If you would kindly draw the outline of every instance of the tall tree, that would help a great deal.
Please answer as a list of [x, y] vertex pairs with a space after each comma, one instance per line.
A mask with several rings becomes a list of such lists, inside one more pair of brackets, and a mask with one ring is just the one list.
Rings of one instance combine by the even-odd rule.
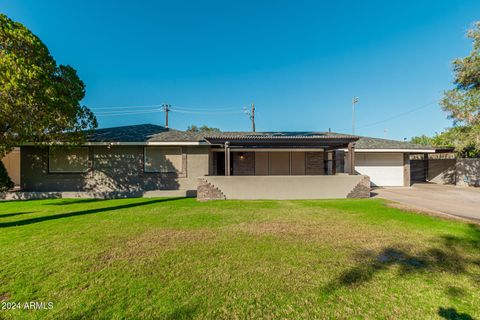
[[11, 20], [6, 16], [0, 13], [0, 158], [10, 151], [13, 147], [25, 142], [42, 143], [68, 139], [72, 143], [81, 141], [84, 136], [84, 131], [95, 128], [97, 124], [94, 114], [86, 107], [79, 104], [85, 95], [85, 85], [79, 78], [75, 69], [67, 65], [58, 65], [40, 39], [22, 24]]
[[456, 59], [453, 63], [453, 68], [455, 76], [454, 81], [455, 86], [452, 90], [446, 91], [444, 97], [441, 102], [442, 109], [448, 113], [449, 118], [453, 120], [454, 127], [448, 131], [449, 139], [452, 139], [452, 143], [459, 151], [471, 149], [480, 150], [480, 22], [476, 22], [473, 29], [469, 30], [468, 37], [472, 39], [473, 45], [472, 51], [467, 57]]
[[427, 135], [423, 135], [419, 136], [415, 136], [410, 139], [410, 142], [414, 144], [423, 145], [428, 145], [426, 146], [434, 145], [434, 138], [426, 136]]

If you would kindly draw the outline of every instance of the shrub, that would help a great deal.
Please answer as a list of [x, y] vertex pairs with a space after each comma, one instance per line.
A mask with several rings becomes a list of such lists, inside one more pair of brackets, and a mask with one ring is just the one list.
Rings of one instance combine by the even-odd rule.
[[10, 178], [6, 169], [2, 161], [0, 161], [0, 192], [9, 190], [10, 189], [14, 187], [14, 184]]

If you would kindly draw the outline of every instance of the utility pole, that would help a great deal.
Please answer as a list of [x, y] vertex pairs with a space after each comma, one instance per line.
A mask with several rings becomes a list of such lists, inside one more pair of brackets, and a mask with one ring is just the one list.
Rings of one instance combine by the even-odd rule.
[[251, 112], [252, 128], [252, 132], [255, 132], [255, 107], [253, 101], [252, 103]]
[[359, 98], [358, 97], [354, 97], [352, 100], [352, 133], [354, 136], [355, 132], [355, 104], [359, 102]]
[[165, 127], [168, 128], [169, 126], [168, 119], [169, 121], [168, 115], [171, 110], [171, 105], [170, 105], [166, 103], [165, 102], [162, 106], [162, 111], [166, 112], [165, 113]]
[[253, 102], [251, 108], [249, 111], [247, 107], [244, 107], [244, 113], [248, 115], [252, 123], [252, 132], [255, 132], [255, 107]]

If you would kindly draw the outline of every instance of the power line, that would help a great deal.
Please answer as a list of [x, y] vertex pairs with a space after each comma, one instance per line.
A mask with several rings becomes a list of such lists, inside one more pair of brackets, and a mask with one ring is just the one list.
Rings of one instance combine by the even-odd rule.
[[[365, 128], [375, 126], [395, 119], [412, 113], [419, 110], [426, 108], [434, 104], [439, 102], [439, 100], [435, 100], [420, 106], [401, 113], [392, 116], [385, 119], [374, 122], [361, 126], [357, 127], [360, 128]], [[335, 129], [340, 132], [349, 130], [347, 129]]]
[[144, 105], [138, 106], [140, 105], [134, 106], [109, 106], [93, 107], [89, 107], [90, 109], [95, 110], [102, 110], [106, 109], [110, 110], [115, 109], [138, 109], [151, 108], [158, 107], [156, 108], [163, 106], [160, 104], [156, 105]]
[[439, 100], [435, 100], [416, 108], [414, 108], [405, 112], [392, 116], [383, 120], [382, 120], [365, 125], [358, 127], [360, 128], [364, 128], [374, 126], [378, 124], [380, 124], [403, 116], [414, 112], [430, 106], [434, 104], [439, 102]]
[[[214, 108], [198, 107], [188, 107], [170, 106], [170, 111], [181, 113], [202, 114], [225, 114], [242, 113], [243, 109], [239, 107]], [[124, 106], [110, 106], [108, 107], [104, 106], [100, 107], [90, 107], [90, 109], [94, 111], [101, 110], [98, 114], [117, 113], [135, 111], [158, 110], [158, 108], [162, 108], [165, 106], [162, 104], [157, 104], [155, 105], [146, 105]], [[122, 111], [126, 109], [130, 110]]]
[[162, 110], [158, 109], [156, 110], [144, 111], [140, 111], [122, 112], [109, 112], [97, 113], [94, 115], [102, 117], [103, 116], [119, 116], [124, 115], [141, 114], [156, 113]]
[[[164, 107], [160, 108], [158, 108], [147, 110], [143, 110], [121, 111], [114, 111], [116, 110], [110, 112], [106, 111], [97, 113], [94, 113], [98, 116], [119, 115], [139, 114], [150, 113], [152, 113], [164, 111], [165, 113]], [[179, 110], [169, 107], [169, 112], [172, 112], [188, 114], [197, 114], [210, 115], [233, 114], [240, 114], [244, 112], [242, 110], [236, 111], [226, 111], [222, 112], [222, 111], [217, 112], [195, 111], [189, 111]]]
[[195, 107], [175, 106], [174, 104], [173, 108], [180, 110], [191, 111], [212, 111], [210, 112], [219, 111], [239, 110], [243, 109], [244, 108], [238, 107], [219, 107], [215, 108], [205, 107]]
[[189, 114], [199, 114], [210, 115], [229, 114], [239, 114], [244, 112], [242, 110], [234, 111], [215, 111], [211, 112], [207, 111], [191, 111], [179, 110], [174, 107], [172, 107], [171, 111], [173, 112]]

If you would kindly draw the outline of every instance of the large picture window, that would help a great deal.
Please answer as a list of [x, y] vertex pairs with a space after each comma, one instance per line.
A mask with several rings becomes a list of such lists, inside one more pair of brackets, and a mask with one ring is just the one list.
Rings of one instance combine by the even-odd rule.
[[145, 159], [144, 168], [145, 172], [173, 173], [179, 173], [183, 171], [182, 164], [182, 149], [178, 147], [145, 147], [144, 152]]
[[57, 148], [49, 150], [49, 173], [82, 173], [87, 171], [89, 167], [88, 151], [88, 147], [74, 147], [70, 148]]

